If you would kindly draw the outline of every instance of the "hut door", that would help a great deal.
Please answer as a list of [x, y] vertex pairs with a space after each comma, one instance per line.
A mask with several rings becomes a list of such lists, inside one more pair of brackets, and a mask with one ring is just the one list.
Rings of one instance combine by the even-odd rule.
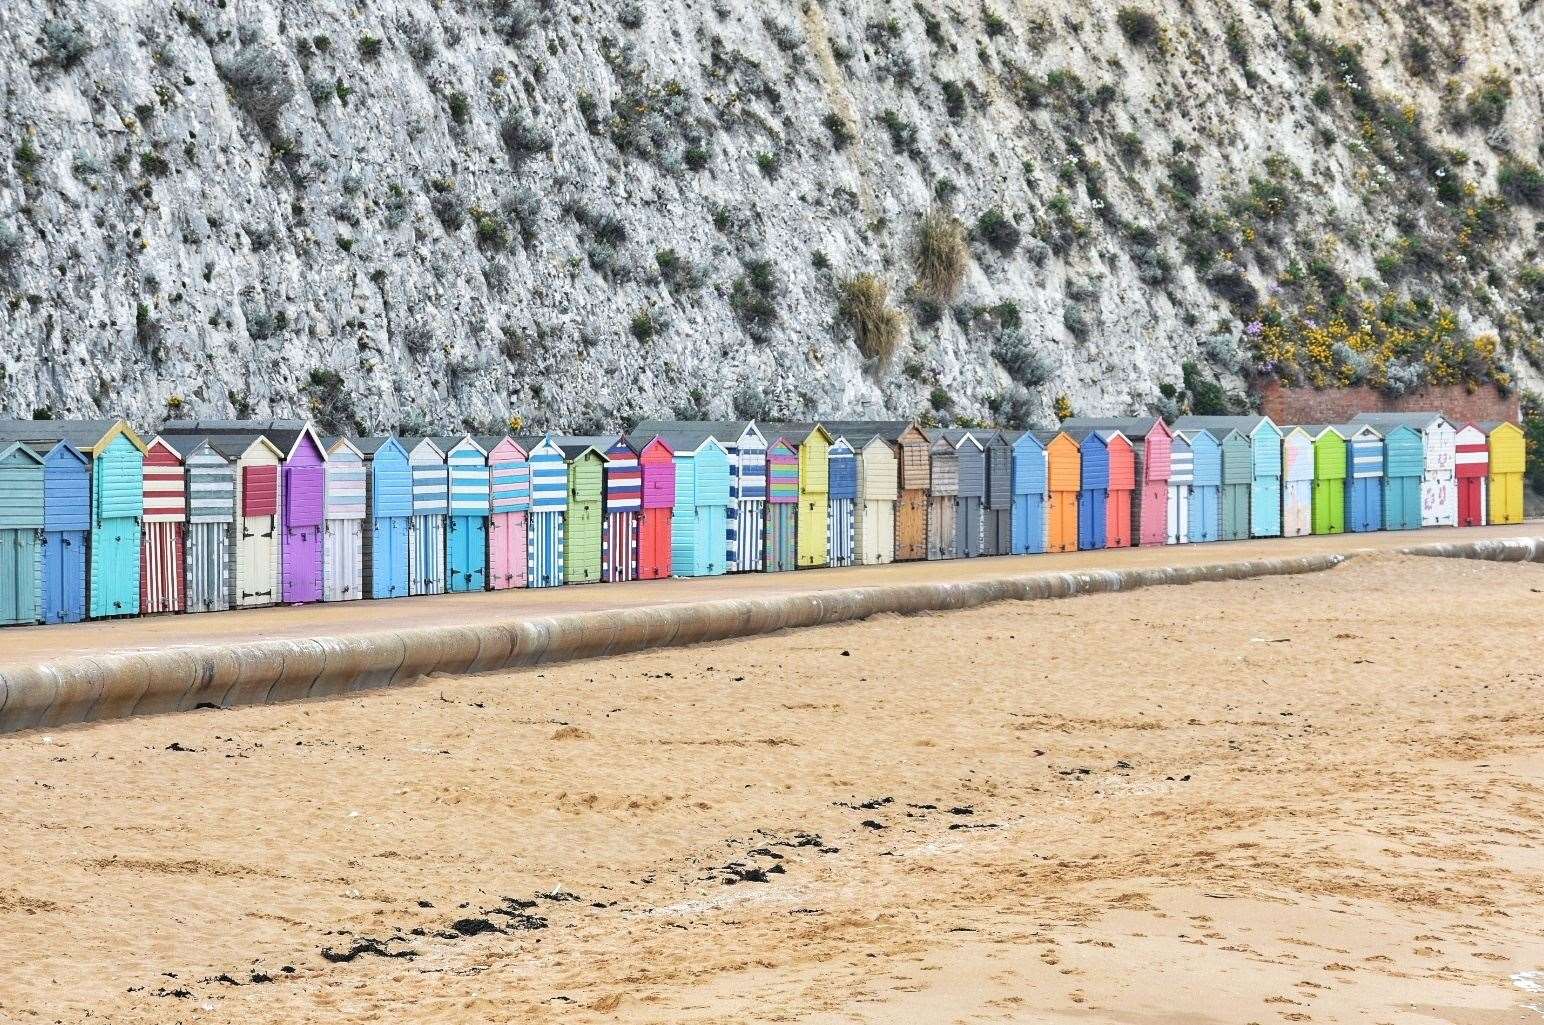
[[1485, 478], [1477, 476], [1466, 476], [1457, 479], [1458, 493], [1458, 526], [1476, 526], [1483, 525], [1484, 521], [1482, 492]]
[[926, 558], [926, 542], [927, 502], [925, 492], [915, 489], [899, 491], [896, 507], [895, 542], [897, 560], [908, 561]]
[[927, 524], [928, 559], [944, 559], [957, 557], [958, 553], [955, 547], [958, 511], [956, 497], [936, 497], [929, 500]]
[[0, 624], [20, 624], [33, 622], [35, 576], [33, 570], [34, 540], [24, 542], [23, 535], [35, 539], [35, 531], [31, 529], [7, 529], [0, 532]]
[[1109, 491], [1106, 503], [1106, 543], [1108, 547], [1122, 548], [1131, 546], [1131, 491], [1127, 489], [1113, 489]]
[[1189, 520], [1190, 516], [1189, 485], [1170, 485], [1168, 489], [1167, 502], [1167, 521], [1168, 525], [1167, 544], [1189, 543]]
[[1089, 489], [1079, 493], [1078, 548], [1083, 550], [1102, 549], [1107, 546], [1107, 529], [1108, 501], [1107, 492], [1103, 489]]

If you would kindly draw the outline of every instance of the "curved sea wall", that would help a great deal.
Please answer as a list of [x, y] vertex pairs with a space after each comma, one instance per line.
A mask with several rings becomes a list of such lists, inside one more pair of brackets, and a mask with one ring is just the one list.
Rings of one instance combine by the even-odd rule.
[[[1057, 598], [1159, 586], [1319, 572], [1342, 564], [1357, 553], [1333, 553], [1183, 566], [1042, 573], [985, 580], [860, 587], [820, 592], [564, 614], [473, 626], [433, 626], [301, 640], [270, 640], [224, 646], [191, 646], [122, 654], [73, 657], [25, 667], [0, 669], [0, 733], [194, 709], [317, 698], [414, 683], [431, 674], [465, 675], [734, 638], [864, 619], [879, 614], [907, 614], [964, 609], [1000, 601]], [[1398, 551], [1405, 554], [1504, 561], [1544, 561], [1544, 538], [1513, 538], [1415, 545]]]

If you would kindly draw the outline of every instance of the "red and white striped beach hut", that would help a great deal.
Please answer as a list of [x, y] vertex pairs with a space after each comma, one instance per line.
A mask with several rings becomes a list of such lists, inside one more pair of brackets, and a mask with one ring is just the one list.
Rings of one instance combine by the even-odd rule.
[[144, 461], [140, 588], [141, 615], [186, 611], [186, 474], [182, 454], [164, 438], [158, 436], [148, 445]]

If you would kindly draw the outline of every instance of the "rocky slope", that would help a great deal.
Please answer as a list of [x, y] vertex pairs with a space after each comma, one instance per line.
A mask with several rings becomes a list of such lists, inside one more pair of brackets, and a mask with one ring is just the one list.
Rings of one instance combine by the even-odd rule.
[[1065, 413], [1238, 402], [1254, 373], [1405, 389], [1430, 378], [1538, 386], [1544, 287], [1540, 243], [1544, 4], [1311, 0], [851, 2], [712, 0], [380, 0], [369, 5], [275, 0], [12, 0], [0, 25], [0, 107], [10, 140], [0, 159], [0, 397], [5, 414], [124, 412], [146, 423], [176, 413], [310, 413], [337, 427], [499, 426], [514, 415], [534, 426], [590, 429], [666, 412], [771, 416], [899, 414], [1023, 422]]

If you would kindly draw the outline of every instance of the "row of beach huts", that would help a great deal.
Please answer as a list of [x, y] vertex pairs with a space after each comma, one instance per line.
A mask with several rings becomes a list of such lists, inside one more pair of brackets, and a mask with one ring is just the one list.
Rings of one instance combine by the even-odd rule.
[[613, 436], [325, 437], [306, 421], [184, 420], [167, 423], [148, 443], [123, 420], [0, 421], [0, 624], [22, 624], [302, 603], [865, 564], [1521, 521], [1525, 436], [1512, 422], [1456, 423], [1434, 413], [1367, 414], [1340, 425], [1281, 426], [1262, 416], [1070, 419], [1055, 430], [927, 429], [909, 422], [835, 421], [804, 423], [650, 421]]

